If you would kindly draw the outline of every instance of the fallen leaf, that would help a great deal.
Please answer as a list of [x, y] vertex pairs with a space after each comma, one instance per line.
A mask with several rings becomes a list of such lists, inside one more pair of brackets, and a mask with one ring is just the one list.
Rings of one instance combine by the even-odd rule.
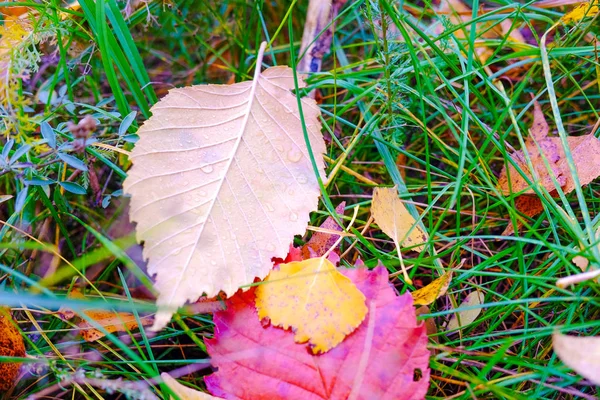
[[[320, 257], [323, 255], [332, 247], [339, 237], [340, 236], [330, 233], [315, 231], [308, 242], [301, 249], [303, 258], [306, 259], [314, 257]], [[341, 232], [343, 230], [336, 221], [330, 216], [323, 223], [320, 227], [324, 230]], [[334, 209], [340, 218], [344, 215], [345, 202], [342, 202]]]
[[[8, 308], [0, 307], [0, 356], [7, 357], [25, 357], [26, 355], [23, 339], [19, 331], [16, 327], [16, 323], [13, 319]], [[10, 390], [15, 385], [21, 364], [20, 362], [0, 361], [0, 394]]]
[[11, 195], [0, 195], [0, 203], [10, 200], [10, 199], [14, 197]]
[[[179, 396], [180, 400], [204, 400], [219, 399], [211, 395], [188, 387], [181, 384], [175, 379], [166, 373], [162, 373], [161, 377], [165, 383], [173, 392]], [[173, 397], [170, 398], [173, 399]]]
[[553, 334], [553, 349], [561, 361], [580, 375], [594, 383], [596, 385], [600, 385], [600, 337], [579, 337], [561, 334], [557, 332]]
[[412, 282], [408, 276], [403, 263], [400, 249], [401, 245], [412, 246], [411, 250], [418, 251], [422, 251], [427, 240], [427, 236], [406, 208], [398, 196], [397, 187], [387, 188], [378, 187], [374, 188], [371, 210], [372, 215], [376, 223], [384, 233], [393, 239], [397, 250], [405, 280], [410, 284]]
[[[434, 342], [439, 344], [439, 338], [437, 335], [438, 332], [436, 323], [433, 317], [428, 317], [423, 320], [424, 326], [425, 324], [427, 334], [430, 340]], [[417, 317], [422, 315], [431, 313], [429, 307], [424, 305], [416, 308], [415, 312]], [[435, 355], [436, 350], [433, 350]]]
[[[138, 328], [138, 323], [134, 314], [122, 312], [116, 312], [100, 309], [83, 309], [86, 316], [101, 326], [110, 333], [119, 332], [128, 332]], [[91, 323], [85, 320], [83, 316], [78, 315], [83, 319], [76, 324], [84, 340], [88, 342], [92, 342], [100, 339], [106, 336], [105, 333], [98, 329]], [[62, 307], [58, 312], [62, 319], [72, 319], [77, 313], [67, 307]], [[68, 298], [77, 299], [90, 299], [86, 296], [78, 289], [73, 289], [69, 294]], [[152, 325], [153, 320], [151, 316], [140, 316], [140, 320], [144, 326]]]
[[[553, 197], [559, 196], [552, 178], [558, 182], [566, 195], [575, 189], [575, 181], [571, 175], [568, 163], [560, 137], [549, 137], [549, 127], [539, 104], [536, 102], [534, 106], [534, 119], [529, 136], [525, 142], [525, 150], [516, 151], [511, 156], [524, 172], [525, 176], [521, 175], [511, 163], [504, 167], [498, 179], [498, 188], [506, 195], [513, 193], [521, 195], [515, 199], [515, 205], [518, 210], [530, 218], [544, 210], [541, 201], [536, 195], [527, 180], [538, 183], [551, 193]], [[568, 136], [567, 140], [576, 169], [581, 187], [588, 184], [600, 175], [600, 141], [592, 134], [581, 136]], [[525, 151], [528, 155], [535, 173], [533, 175], [527, 165]], [[512, 234], [515, 228], [510, 223], [503, 235]]]
[[[506, 38], [509, 46], [526, 44], [526, 40], [519, 30], [514, 27], [512, 19], [506, 19], [499, 23], [487, 22], [482, 22], [475, 24], [468, 24], [472, 19], [472, 9], [461, 0], [441, 0], [437, 13], [441, 15], [447, 15], [448, 20], [455, 25], [464, 25], [461, 29], [454, 31], [455, 37], [459, 39], [467, 39], [470, 35], [470, 31], [474, 26], [478, 34], [475, 43], [475, 52], [484, 65], [494, 53], [495, 49], [487, 46], [485, 43], [491, 39], [502, 39]], [[442, 23], [437, 28], [437, 33], [442, 34], [446, 29]]]
[[268, 317], [272, 325], [285, 329], [292, 328], [295, 333], [295, 339], [297, 343], [309, 342], [315, 354], [328, 351], [336, 346], [360, 325], [367, 313], [365, 297], [349, 279], [337, 270], [334, 264], [324, 257], [320, 257], [279, 265], [279, 270], [273, 270], [265, 280], [256, 290], [256, 306], [260, 320]]
[[[457, 329], [466, 327], [474, 322], [480, 314], [482, 309], [480, 306], [472, 309], [463, 310], [453, 314], [446, 328], [447, 331], [453, 331]], [[474, 307], [483, 304], [485, 299], [485, 294], [478, 290], [475, 290], [467, 295], [458, 308], [463, 308]]]
[[426, 286], [411, 293], [413, 299], [414, 305], [428, 305], [432, 303], [437, 299], [445, 294], [451, 282], [453, 272], [449, 271]]
[[[139, 328], [138, 323], [134, 315], [129, 313], [105, 311], [103, 310], [85, 310], [84, 312], [86, 316], [94, 321], [110, 333], [119, 332], [127, 332]], [[88, 342], [92, 342], [100, 339], [104, 337], [105, 333], [96, 328], [93, 324], [85, 320], [81, 320], [77, 325], [84, 340]], [[147, 317], [140, 317], [140, 320], [144, 326], [152, 325], [153, 321], [151, 317], [145, 316]]]
[[348, 269], [340, 267], [339, 271], [348, 277], [366, 297], [369, 311], [363, 323], [337, 347], [322, 355], [314, 355], [306, 351], [306, 346], [295, 343], [292, 333], [272, 326], [263, 327], [259, 321], [255, 307], [254, 289], [244, 293], [240, 293], [227, 300], [227, 310], [214, 314], [215, 337], [206, 341], [208, 352], [216, 372], [205, 378], [208, 390], [214, 395], [228, 398], [245, 399], [272, 399], [335, 400], [356, 399], [423, 400], [429, 385], [429, 356], [425, 326], [417, 324], [411, 296], [407, 293], [398, 297], [388, 281], [390, 275], [382, 265], [370, 271], [365, 268]]
[[[137, 223], [137, 239], [145, 242], [144, 257], [149, 259], [148, 271], [155, 276], [159, 310], [152, 329], [157, 330], [165, 326], [176, 309], [187, 301], [194, 301], [204, 293], [210, 298], [222, 291], [229, 297], [241, 286], [265, 277], [272, 267], [271, 258], [285, 256], [294, 236], [305, 232], [309, 219], [309, 213], [317, 208], [320, 191], [305, 141], [296, 96], [291, 91], [295, 87], [293, 69], [281, 66], [256, 71], [254, 80], [228, 85], [200, 85], [173, 90], [152, 108], [153, 116], [137, 131], [140, 138], [131, 155], [133, 165], [124, 184], [125, 191], [132, 196], [130, 218]], [[314, 100], [303, 98], [302, 103], [303, 115], [320, 176], [325, 179], [322, 155], [326, 149], [320, 130], [320, 111]], [[256, 65], [261, 66], [263, 45]], [[306, 84], [300, 79], [300, 88]]]
[[593, 0], [588, 2], [584, 2], [578, 5], [572, 10], [563, 16], [561, 19], [562, 22], [567, 23], [580, 21], [587, 17], [594, 17], [600, 10], [599, 4], [598, 0]]
[[[588, 271], [589, 263], [589, 262], [588, 258], [578, 255], [574, 257], [573, 256], [572, 262], [577, 266], [584, 272]], [[596, 241], [600, 240], [600, 227], [596, 230], [595, 235]], [[600, 250], [600, 243], [599, 243], [595, 246]], [[584, 250], [583, 247], [582, 250]], [[597, 268], [592, 268], [595, 269]]]

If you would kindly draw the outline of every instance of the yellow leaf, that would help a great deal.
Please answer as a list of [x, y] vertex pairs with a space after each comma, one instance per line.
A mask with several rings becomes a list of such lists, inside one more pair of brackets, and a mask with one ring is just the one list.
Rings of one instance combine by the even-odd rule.
[[453, 272], [449, 271], [426, 286], [411, 293], [413, 300], [413, 305], [429, 305], [437, 299], [445, 294], [448, 288], [451, 281]]
[[295, 332], [295, 341], [299, 343], [310, 342], [314, 354], [328, 351], [337, 345], [360, 325], [367, 313], [364, 295], [349, 279], [336, 270], [335, 266], [323, 257], [280, 265], [278, 270], [273, 270], [268, 277], [256, 290], [256, 306], [260, 320], [269, 317], [272, 325], [278, 326], [284, 329], [293, 328]]
[[599, 4], [598, 0], [581, 3], [572, 10], [566, 14], [561, 18], [562, 22], [566, 23], [579, 21], [587, 17], [594, 17], [600, 11]]
[[419, 227], [398, 196], [397, 187], [391, 188], [386, 188], [378, 187], [374, 189], [371, 211], [375, 221], [382, 231], [392, 238], [397, 245], [414, 246], [412, 250], [421, 252], [424, 248], [423, 243], [427, 243], [427, 234]]
[[[294, 88], [294, 71], [287, 66], [271, 67], [261, 73], [262, 45], [253, 80], [229, 85], [200, 85], [172, 90], [152, 108], [153, 116], [137, 131], [140, 138], [131, 154], [132, 166], [124, 183], [124, 190], [131, 195], [130, 218], [136, 222], [137, 239], [144, 242], [144, 258], [148, 260], [148, 272], [156, 276], [157, 302], [159, 309], [152, 330], [158, 330], [168, 323], [173, 312], [187, 301], [196, 301], [203, 293], [212, 298], [222, 291], [230, 297], [242, 286], [265, 277], [271, 269], [273, 257], [285, 258], [294, 235], [305, 233], [311, 212], [317, 209], [320, 192], [317, 175], [325, 179], [323, 154], [326, 150], [321, 131], [320, 111], [314, 100], [305, 98], [301, 101], [304, 119], [317, 167], [315, 175], [305, 140]], [[306, 84], [300, 79], [300, 88]]]
[[[181, 384], [175, 379], [166, 373], [162, 373], [161, 377], [166, 385], [182, 400], [203, 400], [220, 399], [209, 394], [195, 390]], [[170, 398], [173, 399], [173, 397]]]
[[[447, 331], [451, 331], [468, 326], [475, 321], [481, 312], [481, 307], [475, 307], [477, 308], [468, 309], [457, 312], [451, 318], [446, 328]], [[468, 294], [459, 307], [460, 308], [474, 307], [483, 304], [485, 297], [483, 293], [477, 290]]]
[[398, 196], [397, 187], [385, 188], [378, 187], [374, 189], [371, 211], [374, 219], [377, 224], [383, 232], [393, 239], [397, 250], [405, 280], [410, 284], [412, 282], [407, 274], [402, 261], [400, 246], [403, 244], [407, 246], [413, 246], [412, 250], [421, 252], [424, 248], [423, 243], [427, 242], [427, 236], [408, 211]]
[[553, 333], [553, 347], [560, 360], [580, 375], [594, 383], [596, 385], [600, 385], [600, 337], [580, 337], [565, 335], [558, 333]]

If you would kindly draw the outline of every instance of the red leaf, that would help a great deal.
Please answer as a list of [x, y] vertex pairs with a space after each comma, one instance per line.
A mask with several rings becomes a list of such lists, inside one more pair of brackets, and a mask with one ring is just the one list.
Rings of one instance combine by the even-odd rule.
[[429, 352], [426, 348], [427, 338], [424, 324], [418, 325], [410, 293], [398, 297], [388, 281], [388, 271], [380, 266], [371, 271], [364, 268], [350, 269], [340, 268], [339, 271], [349, 277], [366, 296], [369, 312], [361, 326], [337, 347], [322, 355], [312, 355], [304, 345], [294, 343], [294, 333], [270, 326], [264, 327], [260, 324], [254, 305], [254, 290], [236, 294], [227, 301], [227, 310], [214, 313], [215, 338], [205, 342], [213, 365], [218, 371], [205, 378], [206, 386], [213, 395], [229, 399], [334, 399], [386, 399], [403, 400], [424, 398], [429, 384]]

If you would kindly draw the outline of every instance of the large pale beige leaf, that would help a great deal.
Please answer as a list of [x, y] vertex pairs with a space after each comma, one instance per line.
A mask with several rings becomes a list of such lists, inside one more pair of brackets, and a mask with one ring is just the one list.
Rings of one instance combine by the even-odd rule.
[[[173, 90], [152, 108], [153, 115], [139, 130], [140, 139], [132, 153], [133, 166], [124, 184], [125, 191], [132, 195], [130, 216], [137, 224], [137, 239], [145, 242], [144, 255], [149, 261], [148, 271], [155, 275], [159, 309], [153, 329], [164, 327], [177, 307], [204, 294], [211, 297], [223, 290], [229, 297], [241, 286], [265, 277], [272, 266], [271, 257], [284, 258], [294, 235], [304, 233], [309, 219], [309, 213], [317, 208], [319, 189], [303, 134], [296, 96], [290, 91], [294, 88], [293, 71], [287, 67], [272, 67], [261, 73], [257, 72], [253, 80], [230, 85], [200, 85]], [[319, 110], [313, 99], [302, 99], [302, 108], [311, 145], [321, 177], [324, 177], [323, 155], [325, 146], [320, 131]]]
[[[167, 386], [182, 400], [207, 400], [220, 399], [218, 398], [206, 393], [201, 392], [183, 385], [175, 379], [166, 373], [162, 373], [161, 376]], [[170, 398], [173, 399], [173, 397]]]
[[600, 337], [578, 337], [560, 334], [556, 332], [553, 336], [553, 348], [560, 360], [580, 375], [586, 378], [595, 384], [600, 386]]

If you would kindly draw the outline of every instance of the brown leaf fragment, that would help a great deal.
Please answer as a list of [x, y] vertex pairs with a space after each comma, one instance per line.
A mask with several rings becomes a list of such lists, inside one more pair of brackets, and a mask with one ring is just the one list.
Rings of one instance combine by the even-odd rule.
[[[548, 137], [549, 127], [539, 104], [535, 102], [534, 119], [529, 136], [525, 142], [525, 149], [514, 153], [510, 156], [519, 166], [525, 176], [521, 175], [511, 163], [504, 167], [498, 179], [498, 188], [505, 196], [513, 193], [522, 194], [514, 200], [517, 210], [529, 217], [533, 217], [543, 211], [542, 203], [531, 186], [528, 182], [537, 183], [544, 187], [552, 197], [559, 197], [554, 181], [558, 183], [565, 195], [574, 190], [576, 186], [562, 142], [559, 137]], [[588, 184], [600, 175], [600, 141], [592, 134], [581, 136], [568, 136], [567, 141], [575, 167], [580, 187]], [[514, 234], [514, 227], [510, 226], [502, 233], [506, 235]], [[527, 154], [535, 173], [532, 174], [527, 164]], [[521, 226], [519, 222], [517, 229]]]
[[[22, 336], [16, 326], [16, 323], [13, 319], [8, 308], [0, 307], [0, 356], [7, 357], [25, 357], [26, 354]], [[0, 361], [0, 394], [10, 390], [14, 385], [18, 376], [19, 370], [21, 363], [17, 362]]]
[[[93, 320], [97, 324], [101, 326], [110, 333], [119, 332], [127, 332], [138, 328], [138, 323], [133, 313], [117, 312], [100, 309], [87, 309], [83, 311], [88, 318]], [[84, 340], [91, 343], [104, 337], [105, 333], [98, 329], [90, 322], [83, 317], [67, 307], [62, 307], [57, 313], [65, 320], [70, 319], [77, 315], [83, 319], [76, 324]], [[69, 294], [68, 298], [73, 299], [90, 299], [75, 287]], [[147, 326], [152, 324], [153, 320], [151, 316], [139, 316], [143, 326]]]
[[[302, 247], [301, 251], [303, 259], [307, 259], [313, 257], [320, 257], [326, 253], [334, 244], [339, 237], [339, 235], [323, 232], [316, 231], [312, 235], [309, 241]], [[328, 217], [320, 227], [325, 230], [332, 231], [337, 231], [341, 232], [342, 228], [335, 221], [332, 217]], [[335, 210], [339, 217], [342, 218], [344, 214], [345, 202], [342, 202], [337, 206]]]
[[[526, 216], [530, 218], [538, 214], [543, 211], [543, 207], [542, 202], [537, 196], [523, 195], [515, 198], [515, 208], [520, 212]], [[512, 223], [509, 223], [501, 235], [504, 236], [509, 236], [514, 234], [514, 232], [519, 230], [523, 225], [522, 221], [517, 220], [517, 224], [516, 228]]]

